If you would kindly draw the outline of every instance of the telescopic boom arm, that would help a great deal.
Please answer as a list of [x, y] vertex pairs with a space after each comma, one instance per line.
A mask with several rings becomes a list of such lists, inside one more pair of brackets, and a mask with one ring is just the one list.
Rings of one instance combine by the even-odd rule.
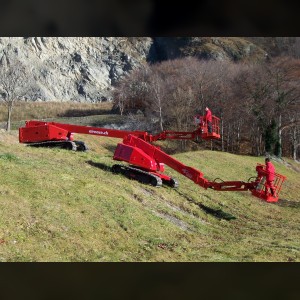
[[213, 131], [208, 133], [207, 124], [203, 122], [201, 116], [197, 118], [198, 122], [198, 128], [191, 132], [165, 131], [155, 135], [150, 134], [145, 131], [129, 131], [59, 123], [54, 122], [32, 121], [27, 121], [24, 127], [19, 128], [19, 139], [20, 143], [25, 143], [36, 146], [48, 146], [57, 143], [62, 143], [59, 145], [71, 145], [72, 150], [86, 149], [83, 142], [73, 141], [73, 134], [76, 133], [110, 137], [123, 139], [123, 142], [118, 144], [113, 157], [114, 160], [123, 161], [128, 163], [132, 166], [114, 165], [113, 170], [145, 183], [150, 183], [156, 186], [160, 186], [163, 182], [168, 184], [173, 187], [179, 186], [176, 180], [163, 173], [165, 164], [191, 180], [196, 184], [206, 189], [209, 188], [218, 191], [245, 191], [250, 190], [253, 195], [269, 202], [274, 202], [278, 201], [278, 197], [282, 184], [286, 177], [279, 174], [275, 174], [275, 178], [274, 187], [276, 194], [271, 196], [267, 190], [266, 179], [267, 173], [263, 165], [256, 166], [257, 176], [254, 180], [249, 182], [239, 181], [225, 181], [219, 180], [210, 181], [205, 178], [202, 172], [192, 167], [187, 166], [164, 152], [159, 147], [150, 143], [160, 140], [172, 139], [177, 140], [193, 140], [199, 137], [203, 139], [219, 139], [219, 119], [213, 115]]

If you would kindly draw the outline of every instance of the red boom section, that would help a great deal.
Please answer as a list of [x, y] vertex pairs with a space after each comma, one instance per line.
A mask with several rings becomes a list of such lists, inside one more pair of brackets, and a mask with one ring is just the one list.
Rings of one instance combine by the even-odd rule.
[[150, 138], [148, 133], [144, 131], [130, 131], [116, 130], [104, 128], [76, 125], [66, 124], [53, 122], [31, 121], [26, 121], [25, 127], [19, 128], [19, 141], [22, 143], [39, 142], [53, 140], [64, 140], [68, 138], [72, 140], [72, 133], [86, 134], [119, 138], [123, 138], [129, 134], [134, 134], [137, 136], [146, 140], [149, 140]]
[[191, 132], [168, 131], [164, 131], [156, 135], [152, 135], [145, 131], [133, 131], [119, 130], [104, 128], [67, 124], [52, 122], [46, 122], [33, 120], [31, 121], [25, 121], [25, 127], [19, 128], [19, 143], [29, 143], [49, 141], [59, 141], [68, 139], [72, 141], [72, 133], [87, 134], [119, 138], [123, 138], [130, 134], [134, 135], [146, 141], [151, 142], [159, 140], [173, 139], [180, 140], [192, 140], [198, 137], [203, 138], [203, 128], [199, 127], [195, 131]]
[[195, 139], [197, 136], [201, 137], [202, 133], [202, 132], [201, 128], [198, 129], [192, 132], [187, 132], [169, 131], [164, 131], [156, 135], [152, 136], [151, 137], [150, 141], [164, 140], [168, 139], [191, 140]]
[[209, 182], [209, 188], [211, 188], [218, 191], [245, 191], [255, 189], [256, 185], [257, 185], [257, 181], [250, 182], [236, 181], [223, 181], [219, 182], [213, 181], [214, 182]]

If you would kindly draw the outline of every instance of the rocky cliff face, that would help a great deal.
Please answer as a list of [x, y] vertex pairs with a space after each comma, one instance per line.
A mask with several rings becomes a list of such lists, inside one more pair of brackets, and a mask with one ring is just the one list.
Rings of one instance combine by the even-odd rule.
[[65, 101], [69, 100], [81, 102], [87, 101], [92, 102], [111, 100], [111, 92], [116, 82], [127, 72], [148, 62], [153, 62], [187, 56], [195, 56], [206, 59], [222, 60], [263, 59], [266, 53], [249, 41], [238, 38], [159, 38], [140, 37], [136, 38], [123, 37], [6, 37], [0, 39], [0, 62], [5, 58], [10, 59], [11, 52], [25, 65], [32, 74], [38, 87], [34, 94], [30, 95], [28, 99], [36, 101]]
[[67, 100], [96, 102], [110, 99], [110, 94], [112, 87], [122, 75], [134, 68], [145, 62], [152, 42], [151, 38], [141, 38], [133, 40], [126, 38], [69, 37], [65, 38], [61, 37], [31, 37], [23, 38], [15, 37], [11, 38], [7, 37], [5, 38], [0, 38], [0, 60], [5, 56], [9, 56], [11, 52], [7, 51], [8, 48], [12, 50], [17, 57], [28, 69], [33, 75], [38, 87], [38, 91], [32, 96], [34, 100], [42, 101], [46, 100], [61, 101]]
[[264, 60], [267, 52], [258, 45], [245, 38], [235, 37], [185, 37], [169, 38], [159, 37], [154, 39], [154, 47], [155, 51], [152, 52], [150, 57], [153, 61], [158, 60], [175, 59], [173, 58], [188, 56], [195, 56], [201, 59], [223, 60], [234, 61], [255, 61]]

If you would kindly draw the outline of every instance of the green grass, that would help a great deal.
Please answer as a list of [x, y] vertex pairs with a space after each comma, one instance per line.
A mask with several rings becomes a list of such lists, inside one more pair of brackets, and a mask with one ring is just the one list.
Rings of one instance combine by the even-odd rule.
[[[112, 159], [114, 148], [120, 140], [111, 138], [102, 138], [86, 135], [78, 135], [77, 139], [84, 140], [91, 150], [85, 153], [56, 149], [32, 148], [18, 143], [17, 130], [10, 133], [0, 132], [0, 261], [94, 261], [98, 262], [125, 261], [214, 261], [218, 262], [253, 261], [300, 261], [299, 220], [299, 189], [300, 175], [297, 163], [287, 160], [290, 166], [274, 162], [277, 172], [287, 176], [280, 198], [285, 199], [278, 204], [270, 204], [252, 196], [250, 192], [220, 192], [203, 189], [170, 168], [166, 167], [166, 171], [179, 180], [179, 189], [173, 189], [166, 187], [157, 188], [136, 182], [110, 172], [110, 167], [115, 163]], [[263, 158], [248, 157], [213, 151], [196, 151], [173, 155], [179, 160], [202, 171], [207, 179], [212, 180], [217, 177], [227, 180], [245, 180], [256, 175], [255, 169], [256, 163], [263, 163]]]

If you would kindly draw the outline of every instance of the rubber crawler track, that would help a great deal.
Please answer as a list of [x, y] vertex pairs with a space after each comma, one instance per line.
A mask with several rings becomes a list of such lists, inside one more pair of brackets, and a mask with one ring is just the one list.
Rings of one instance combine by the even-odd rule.
[[27, 144], [27, 146], [38, 147], [58, 148], [60, 148], [75, 151], [84, 151], [88, 150], [88, 149], [84, 142], [80, 141], [47, 141], [43, 142], [40, 142]]
[[134, 167], [121, 165], [120, 164], [116, 164], [112, 166], [112, 172], [122, 174], [131, 179], [133, 179], [145, 184], [150, 184], [153, 186], [157, 187], [161, 187], [162, 185], [162, 179], [157, 176]]

